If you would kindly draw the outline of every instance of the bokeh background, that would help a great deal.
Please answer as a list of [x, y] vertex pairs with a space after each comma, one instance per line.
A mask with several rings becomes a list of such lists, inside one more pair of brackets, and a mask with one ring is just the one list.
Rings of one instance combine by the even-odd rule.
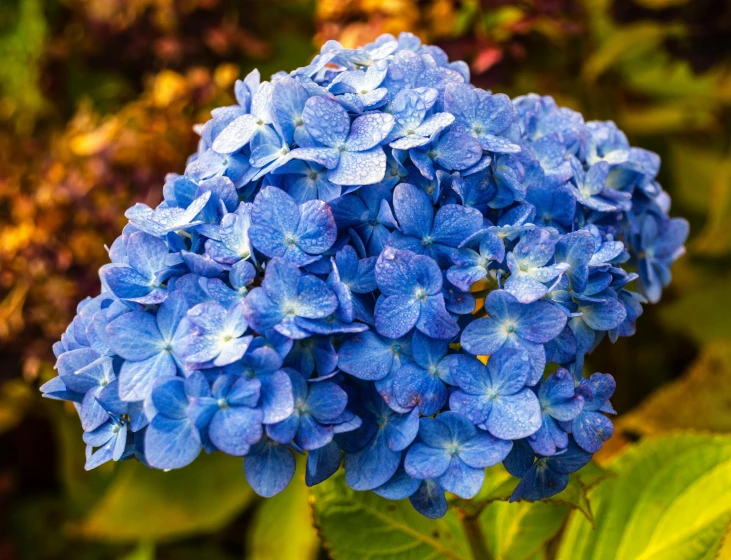
[[191, 126], [205, 121], [211, 108], [232, 103], [233, 81], [257, 66], [264, 75], [304, 65], [326, 39], [337, 39], [349, 47], [369, 41], [382, 32], [411, 31], [470, 64], [475, 84], [512, 95], [536, 92], [555, 96], [559, 103], [581, 111], [587, 119], [615, 120], [634, 144], [658, 152], [663, 159], [660, 181], [673, 198], [672, 215], [688, 217], [692, 225], [687, 254], [673, 267], [674, 281], [658, 306], [647, 306], [634, 337], [602, 345], [589, 359], [588, 369], [614, 374], [618, 387], [613, 402], [619, 413], [617, 433], [597, 459], [606, 460], [629, 442], [676, 429], [731, 433], [731, 2], [723, 0], [221, 0], [1, 0], [0, 5], [0, 560], [69, 558], [80, 559], [327, 559], [309, 519], [308, 495], [299, 477], [283, 495], [266, 502], [254, 496], [245, 483], [239, 460], [224, 456], [204, 457], [183, 471], [162, 475], [130, 462], [85, 473], [80, 428], [72, 408], [41, 399], [36, 388], [53, 374], [52, 346], [70, 321], [80, 298], [98, 293], [97, 268], [108, 260], [104, 246], [112, 242], [125, 223], [124, 210], [135, 202], [159, 203], [165, 173], [181, 171], [197, 140]]

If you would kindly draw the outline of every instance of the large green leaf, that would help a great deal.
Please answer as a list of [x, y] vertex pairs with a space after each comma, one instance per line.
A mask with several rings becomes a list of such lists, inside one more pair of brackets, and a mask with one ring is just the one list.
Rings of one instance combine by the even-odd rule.
[[616, 474], [589, 493], [596, 520], [596, 530], [577, 512], [572, 513], [558, 554], [558, 560], [590, 559], [645, 560], [702, 560], [714, 558], [731, 521], [731, 437], [690, 434], [675, 435], [645, 440], [618, 458], [609, 469]]
[[492, 557], [507, 560], [527, 560], [533, 557], [542, 549], [543, 545], [557, 533], [570, 509], [568, 505], [561, 505], [545, 502], [526, 502], [510, 503], [496, 501], [487, 506], [479, 518], [485, 540]]
[[203, 455], [186, 468], [166, 472], [150, 469], [135, 461], [130, 461], [120, 464], [114, 480], [79, 528], [81, 535], [91, 538], [113, 541], [156, 541], [188, 534], [214, 531], [224, 526], [245, 508], [254, 494], [245, 481], [241, 459], [217, 453], [210, 455]]
[[303, 473], [298, 473], [288, 487], [281, 493], [263, 502], [257, 510], [249, 533], [248, 544], [249, 551], [247, 560], [295, 559], [300, 560], [309, 560], [317, 557], [319, 550], [319, 541], [312, 522], [309, 504], [309, 494], [305, 485]]
[[346, 486], [343, 475], [338, 475], [312, 489], [314, 520], [324, 545], [334, 560], [362, 560], [367, 559], [390, 560], [432, 560], [443, 559], [462, 560], [470, 558], [465, 537], [455, 511], [451, 510], [441, 520], [430, 520], [417, 513], [407, 501], [388, 501], [370, 492], [356, 492]]

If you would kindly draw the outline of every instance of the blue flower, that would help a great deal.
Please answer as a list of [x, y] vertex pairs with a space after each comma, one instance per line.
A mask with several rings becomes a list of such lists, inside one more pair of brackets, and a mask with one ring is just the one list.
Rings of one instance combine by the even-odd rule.
[[677, 218], [661, 221], [651, 214], [647, 214], [642, 222], [639, 244], [640, 249], [639, 270], [642, 292], [652, 303], [656, 303], [660, 298], [662, 291], [671, 281], [670, 264], [685, 253], [683, 245], [687, 238], [689, 231], [689, 224], [685, 219]]
[[508, 454], [512, 446], [511, 442], [495, 438], [488, 433], [478, 429], [468, 420], [459, 414], [452, 412], [445, 412], [434, 418], [421, 418], [419, 426], [419, 442], [410, 447], [405, 457], [404, 466], [407, 474], [418, 479], [436, 479], [440, 486], [462, 498], [471, 498], [478, 493], [483, 484], [485, 475], [484, 468], [500, 463]]
[[[256, 70], [234, 84], [235, 105], [213, 109], [210, 121], [195, 128], [201, 138], [182, 175], [167, 175], [158, 207], [137, 204], [126, 212], [129, 222], [108, 250], [111, 263], [101, 268], [102, 294], [79, 303], [76, 316], [53, 348], [59, 376], [41, 386], [44, 397], [72, 402], [79, 415], [87, 448], [87, 468], [132, 458], [157, 469], [181, 468], [194, 460], [202, 450], [244, 457], [244, 473], [255, 493], [269, 497], [283, 490], [295, 474], [294, 451], [307, 454], [305, 483], [318, 485], [344, 466], [346, 483], [356, 490], [370, 490], [388, 499], [408, 499], [419, 513], [435, 519], [447, 513], [446, 491], [468, 498], [479, 491], [486, 467], [502, 460], [509, 473], [522, 478], [511, 499], [541, 499], [556, 494], [611, 434], [613, 378], [600, 373], [583, 380], [584, 358], [603, 340], [632, 335], [647, 300], [657, 301], [670, 280], [670, 266], [684, 251], [688, 222], [669, 218], [670, 200], [657, 181], [659, 156], [631, 145], [613, 122], [589, 122], [549, 98], [533, 94], [513, 99], [471, 86], [468, 65], [404, 32], [397, 38], [385, 34], [363, 48], [349, 49], [328, 40], [309, 65], [264, 81]], [[547, 361], [566, 367], [546, 377]], [[627, 287], [638, 278], [640, 294]]]
[[347, 323], [358, 320], [372, 325], [374, 320], [373, 315], [373, 298], [371, 294], [376, 288], [375, 271], [376, 257], [359, 259], [354, 249], [350, 246], [346, 246], [335, 254], [332, 264], [333, 269], [328, 277], [327, 284], [338, 298], [339, 306], [335, 317], [340, 321]]
[[334, 244], [337, 234], [336, 225], [329, 207], [324, 202], [313, 200], [298, 206], [292, 197], [280, 189], [270, 186], [261, 190], [255, 199], [251, 211], [252, 224], [249, 230], [249, 235], [254, 247], [269, 257], [279, 257], [299, 265], [309, 264], [317, 260], [321, 254], [328, 250]]
[[259, 495], [265, 497], [271, 497], [282, 491], [289, 483], [294, 475], [296, 464], [292, 451], [286, 446], [278, 443], [268, 438], [262, 438], [249, 452], [244, 461], [244, 472], [251, 488]]
[[383, 179], [385, 172], [386, 156], [380, 144], [387, 136], [394, 124], [393, 116], [383, 113], [370, 113], [357, 118], [351, 123], [347, 112], [336, 100], [325, 97], [312, 97], [307, 101], [303, 114], [306, 130], [315, 141], [324, 147], [308, 147], [298, 148], [292, 152], [292, 157], [316, 162], [328, 168], [328, 179], [335, 184], [344, 185], [365, 185], [377, 183]]
[[264, 424], [272, 424], [283, 420], [292, 414], [294, 404], [290, 379], [282, 368], [283, 360], [279, 353], [269, 345], [268, 341], [263, 337], [256, 337], [242, 359], [223, 368], [223, 372], [230, 375], [238, 375], [250, 380], [256, 379], [260, 383], [258, 408], [262, 410]]
[[482, 236], [479, 242], [479, 252], [469, 248], [461, 248], [452, 254], [452, 260], [455, 264], [447, 270], [447, 277], [451, 283], [465, 292], [469, 291], [474, 283], [485, 278], [488, 274], [491, 265], [502, 263], [505, 258], [505, 246], [494, 231], [487, 231]]
[[541, 408], [534, 392], [526, 387], [532, 369], [527, 353], [505, 348], [490, 356], [487, 366], [473, 358], [461, 355], [452, 363], [451, 374], [459, 389], [451, 394], [449, 401], [451, 410], [463, 416], [479, 427], [491, 433], [495, 437], [508, 440], [522, 439], [535, 433], [541, 426]]
[[413, 90], [401, 90], [392, 102], [390, 108], [395, 120], [395, 126], [386, 140], [392, 148], [400, 150], [407, 150], [427, 144], [433, 136], [450, 126], [454, 120], [454, 116], [447, 112], [437, 113], [426, 117], [428, 110], [424, 96]]
[[394, 413], [377, 394], [370, 399], [367, 411], [363, 418], [365, 436], [360, 450], [350, 453], [346, 453], [344, 462], [346, 481], [349, 486], [356, 490], [371, 490], [389, 481], [397, 470], [401, 461], [402, 453], [413, 441], [419, 429], [419, 413], [417, 409], [405, 414]]
[[327, 169], [323, 166], [316, 163], [299, 160], [294, 160], [273, 172], [284, 175], [282, 188], [300, 205], [310, 200], [321, 200], [328, 203], [341, 195], [342, 186], [332, 183], [327, 177]]
[[432, 338], [452, 339], [459, 331], [459, 326], [446, 310], [443, 296], [441, 292], [443, 281], [441, 272], [436, 262], [431, 258], [411, 252], [386, 247], [379, 258], [376, 267], [376, 279], [382, 295], [376, 303], [375, 314], [375, 326], [379, 334], [391, 338], [399, 338], [405, 335], [414, 327]]
[[422, 175], [428, 179], [434, 179], [437, 165], [448, 171], [462, 171], [468, 169], [477, 163], [482, 157], [482, 149], [479, 141], [467, 134], [449, 130], [439, 136], [438, 140], [424, 146], [410, 149], [409, 156]]
[[389, 90], [380, 86], [387, 74], [388, 66], [384, 60], [379, 60], [362, 70], [352, 70], [341, 73], [333, 80], [328, 88], [330, 92], [339, 95], [340, 101], [352, 107], [356, 112], [360, 113], [364, 110], [376, 107], [383, 103]]
[[411, 336], [398, 339], [383, 339], [371, 330], [348, 337], [338, 351], [338, 365], [341, 370], [359, 379], [374, 381], [382, 379], [389, 375], [398, 371], [403, 363], [408, 362], [411, 358]]
[[198, 304], [187, 312], [185, 319], [185, 334], [175, 342], [174, 347], [188, 366], [201, 367], [209, 362], [214, 366], [224, 366], [239, 360], [246, 351], [253, 338], [251, 335], [243, 336], [248, 327], [241, 304], [232, 305], [228, 310], [219, 304], [210, 302]]
[[613, 189], [606, 186], [610, 166], [604, 161], [600, 161], [594, 164], [586, 171], [580, 161], [572, 156], [571, 161], [573, 172], [572, 182], [574, 186], [572, 193], [580, 204], [592, 210], [600, 212], [615, 212], [621, 210], [629, 210], [631, 206], [631, 194]]
[[164, 206], [153, 209], [139, 202], [125, 213], [131, 224], [140, 230], [151, 235], [159, 237], [163, 236], [169, 232], [194, 228], [204, 222], [195, 219], [207, 204], [211, 196], [210, 191], [205, 191], [196, 198], [189, 201], [185, 208], [176, 206]]
[[554, 455], [559, 451], [567, 448], [569, 441], [568, 435], [561, 427], [561, 422], [567, 422], [573, 420], [581, 413], [584, 403], [583, 397], [574, 390], [574, 378], [566, 369], [559, 369], [538, 386], [537, 394], [541, 407], [542, 421], [540, 429], [528, 438], [528, 442], [535, 452], [541, 455], [548, 456]]
[[170, 257], [174, 257], [170, 252], [164, 240], [142, 232], [138, 232], [130, 235], [126, 245], [127, 264], [106, 264], [100, 270], [100, 276], [104, 286], [118, 298], [144, 304], [159, 304], [168, 296], [164, 281], [175, 272], [170, 267]]
[[[192, 462], [198, 455], [202, 447], [201, 436], [193, 421], [187, 416], [190, 404], [186, 390], [196, 389], [195, 377], [187, 381], [179, 377], [167, 377], [158, 379], [151, 392], [151, 400], [156, 412], [145, 434], [145, 455], [150, 465], [156, 468], [165, 469], [180, 468]], [[194, 397], [199, 396], [192, 392]]]
[[333, 215], [340, 230], [353, 229], [364, 245], [368, 256], [378, 256], [382, 251], [392, 230], [398, 227], [390, 206], [391, 198], [391, 193], [389, 189], [377, 185], [364, 189], [360, 189], [354, 194], [343, 196], [331, 202]]
[[528, 304], [522, 304], [513, 296], [502, 289], [488, 293], [484, 307], [489, 316], [475, 320], [463, 330], [461, 338], [462, 348], [473, 355], [491, 355], [504, 347], [521, 349], [528, 353], [533, 369], [526, 385], [535, 385], [542, 375], [545, 364], [545, 351], [542, 345], [557, 337], [566, 325], [567, 317], [557, 306], [545, 301], [539, 301]]
[[482, 227], [484, 217], [478, 210], [454, 204], [443, 205], [435, 214], [430, 197], [422, 190], [407, 183], [401, 183], [393, 190], [393, 206], [399, 225], [399, 231], [394, 231], [388, 239], [388, 246], [430, 256], [441, 264], [448, 264], [458, 246]]
[[276, 139], [276, 134], [271, 127], [272, 84], [268, 82], [260, 82], [251, 97], [250, 114], [245, 114], [236, 118], [219, 133], [213, 142], [211, 148], [216, 152], [222, 154], [228, 154], [236, 152], [245, 146], [251, 141], [262, 137], [268, 139]]
[[216, 262], [226, 265], [233, 265], [242, 260], [250, 258], [252, 254], [249, 232], [251, 225], [251, 204], [245, 203], [240, 203], [236, 211], [225, 215], [221, 220], [220, 226], [219, 239], [207, 239], [205, 246], [206, 253]]
[[259, 380], [233, 375], [218, 375], [211, 387], [201, 372], [195, 372], [186, 381], [187, 386], [196, 385], [194, 395], [189, 396], [190, 405], [187, 414], [199, 431], [205, 429], [209, 438], [215, 447], [231, 455], [238, 456], [246, 455], [252, 445], [259, 441], [262, 435], [263, 412], [257, 406], [259, 400], [261, 384]]
[[[523, 444], [529, 457], [528, 462], [529, 467], [524, 470], [514, 470], [508, 468], [509, 473], [522, 478], [510, 498], [511, 502], [522, 499], [529, 500], [540, 500], [554, 495], [562, 491], [567, 487], [569, 480], [569, 474], [577, 471], [588, 463], [593, 455], [579, 448], [572, 440], [564, 452], [548, 457], [539, 457], [534, 463], [532, 450], [527, 445]], [[514, 452], [519, 452], [517, 443]]]
[[338, 362], [338, 355], [335, 350], [332, 343], [331, 337], [311, 337], [311, 338], [296, 340], [286, 357], [285, 362], [285, 366], [293, 369], [302, 374], [305, 378], [309, 379], [316, 373], [318, 378], [330, 377], [336, 369]]
[[[294, 370], [286, 370], [292, 384], [294, 400], [294, 410], [291, 416], [278, 423], [267, 425], [267, 434], [274, 440], [284, 444], [293, 441], [299, 448], [307, 450], [319, 449], [330, 443], [338, 430], [338, 426], [352, 419], [353, 415], [345, 410], [347, 403], [347, 394], [335, 383], [327, 381], [308, 383], [303, 376]], [[358, 426], [348, 422], [347, 426], [350, 431]]]
[[259, 333], [265, 333], [273, 329], [279, 333], [291, 338], [304, 338], [310, 335], [307, 325], [302, 319], [321, 319], [333, 313], [338, 307], [338, 299], [323, 281], [312, 275], [305, 274], [294, 265], [280, 258], [274, 258], [269, 263], [261, 287], [253, 289], [243, 302], [243, 313], [252, 328]]
[[454, 385], [450, 369], [457, 355], [447, 356], [448, 341], [432, 339], [417, 331], [414, 335], [412, 341], [412, 350], [413, 362], [409, 362], [401, 366], [395, 374], [393, 382], [393, 394], [400, 407], [410, 410], [417, 406], [423, 416], [430, 416], [440, 411], [447, 402], [448, 394], [447, 384]]
[[565, 185], [553, 186], [555, 187], [536, 186], [529, 188], [526, 195], [526, 201], [533, 205], [536, 211], [536, 221], [546, 226], [551, 226], [556, 227], [563, 232], [569, 231], [573, 223], [576, 211], [576, 200], [569, 187]]
[[614, 430], [612, 422], [603, 413], [615, 413], [609, 401], [616, 387], [616, 383], [611, 375], [598, 373], [594, 373], [591, 377], [582, 380], [576, 391], [583, 399], [583, 408], [580, 414], [573, 419], [564, 423], [564, 428], [572, 434], [576, 442], [581, 448], [590, 453], [594, 453], [600, 449], [605, 441], [611, 437]]
[[455, 116], [455, 130], [463, 131], [479, 140], [483, 150], [502, 153], [513, 153], [521, 151], [519, 146], [499, 135], [510, 127], [517, 119], [517, 114], [509, 97], [504, 94], [493, 94], [467, 84], [449, 84], [445, 90], [444, 99], [445, 110]]
[[176, 357], [181, 357], [178, 346], [182, 333], [179, 326], [188, 310], [186, 299], [182, 293], [176, 291], [161, 306], [156, 316], [144, 311], [133, 311], [122, 315], [107, 325], [106, 332], [110, 346], [115, 353], [125, 360], [119, 372], [119, 394], [122, 399], [128, 401], [140, 401], [146, 398], [152, 386], [157, 379], [176, 375], [177, 371]]
[[112, 358], [105, 356], [101, 356], [90, 348], [81, 347], [65, 352], [59, 356], [56, 366], [59, 374], [58, 381], [46, 383], [42, 388], [45, 396], [65, 400], [70, 400], [76, 403], [82, 427], [86, 431], [94, 430], [108, 420], [108, 414], [98, 401], [98, 397], [105, 387], [112, 383], [116, 378], [114, 371]]
[[[127, 450], [128, 429], [121, 420], [110, 416], [105, 423], [91, 431], [84, 432], [83, 439], [87, 446], [87, 460], [85, 464], [85, 470], [90, 470], [110, 460], [117, 461], [122, 458]], [[91, 451], [96, 447], [96, 451]]]
[[554, 256], [556, 238], [548, 229], [536, 228], [525, 233], [512, 251], [507, 254], [507, 265], [510, 271], [510, 276], [505, 283], [504, 289], [515, 297], [522, 303], [531, 303], [540, 299], [548, 293], [549, 288], [546, 284], [553, 281], [571, 266], [565, 263], [548, 264]]

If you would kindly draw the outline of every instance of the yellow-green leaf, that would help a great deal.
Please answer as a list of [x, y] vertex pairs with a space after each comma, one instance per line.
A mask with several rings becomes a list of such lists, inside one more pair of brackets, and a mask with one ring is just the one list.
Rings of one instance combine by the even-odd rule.
[[664, 386], [650, 396], [634, 410], [620, 417], [616, 424], [617, 430], [643, 435], [656, 435], [675, 429], [693, 429], [717, 432], [731, 432], [731, 347], [727, 341], [710, 344], [703, 348], [700, 356], [691, 366], [684, 376]]
[[333, 560], [362, 560], [367, 559], [390, 560], [436, 560], [440, 559], [463, 560], [470, 558], [465, 537], [454, 510], [450, 509], [445, 517], [439, 520], [430, 520], [417, 513], [407, 500], [391, 501], [381, 498], [370, 492], [356, 492], [346, 486], [343, 475], [337, 475], [327, 481], [312, 488], [314, 520], [323, 544]]
[[663, 306], [659, 313], [664, 324], [669, 328], [686, 334], [690, 336], [701, 345], [711, 342], [731, 339], [731, 322], [728, 317], [728, 310], [731, 303], [731, 291], [727, 280], [706, 285], [701, 288], [688, 291], [684, 295], [673, 302]]
[[309, 560], [317, 557], [319, 550], [319, 541], [312, 522], [309, 504], [309, 494], [304, 483], [304, 475], [299, 472], [284, 491], [270, 499], [264, 500], [257, 510], [249, 533], [248, 544], [249, 551], [247, 560], [295, 559], [300, 560]]
[[104, 494], [78, 529], [81, 535], [90, 538], [112, 541], [136, 541], [145, 540], [156, 541], [189, 534], [215, 531], [224, 526], [247, 506], [254, 494], [245, 481], [241, 459], [218, 453], [202, 456], [186, 468], [166, 472], [150, 469], [135, 461], [128, 461], [119, 465], [116, 475]]
[[488, 505], [480, 516], [480, 522], [487, 546], [493, 558], [499, 558], [505, 560], [527, 560], [533, 557], [542, 549], [543, 545], [557, 533], [570, 509], [568, 505], [560, 505], [544, 502], [526, 502], [510, 503], [497, 501]]
[[558, 560], [588, 559], [647, 560], [711, 560], [719, 549], [731, 518], [731, 437], [693, 434], [675, 434], [643, 441], [619, 457], [609, 468], [616, 476], [608, 479], [589, 493], [596, 521], [596, 530], [576, 512], [572, 513], [558, 553]]

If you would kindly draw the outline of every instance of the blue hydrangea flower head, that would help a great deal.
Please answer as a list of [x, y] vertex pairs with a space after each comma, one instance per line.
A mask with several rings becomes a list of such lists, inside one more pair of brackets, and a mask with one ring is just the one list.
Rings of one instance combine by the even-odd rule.
[[630, 146], [625, 135], [611, 122], [586, 122], [580, 114], [534, 93], [513, 99], [472, 86], [466, 64], [408, 33], [382, 36], [362, 48], [350, 49], [329, 40], [309, 65], [265, 80], [256, 69], [234, 85], [235, 104], [217, 109], [197, 130], [201, 138], [183, 173], [167, 175], [158, 207], [137, 204], [124, 213], [129, 222], [109, 249], [110, 263], [100, 269], [101, 295], [80, 302], [76, 316], [53, 348], [58, 375], [40, 387], [44, 397], [75, 403], [87, 449], [87, 470], [107, 462], [136, 459], [153, 469], [185, 468], [203, 451], [243, 457], [245, 478], [256, 493], [269, 498], [286, 488], [295, 473], [295, 453], [306, 454], [306, 484], [320, 484], [343, 468], [350, 488], [409, 503], [423, 515], [435, 519], [447, 513], [449, 492], [467, 500], [479, 492], [486, 467], [499, 463], [520, 480], [511, 499], [541, 500], [559, 492], [612, 434], [614, 380], [607, 374], [583, 375], [585, 357], [600, 344], [634, 334], [645, 304], [658, 302], [688, 235], [688, 221], [669, 217], [670, 200], [657, 181], [660, 162], [656, 154]]

